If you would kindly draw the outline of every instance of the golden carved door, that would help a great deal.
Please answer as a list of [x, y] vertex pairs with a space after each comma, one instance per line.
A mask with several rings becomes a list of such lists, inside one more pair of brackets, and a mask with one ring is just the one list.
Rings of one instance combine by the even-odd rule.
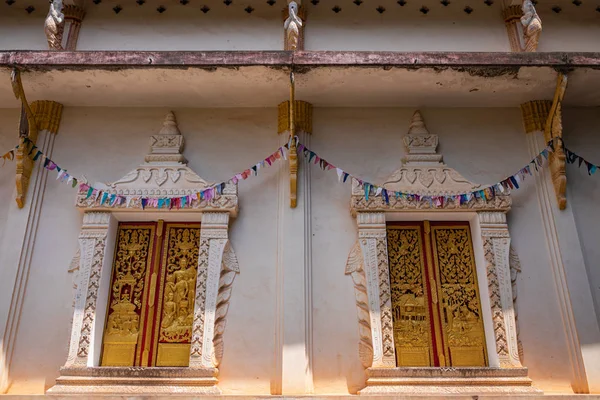
[[189, 362], [200, 233], [200, 223], [166, 223], [159, 222], [120, 223], [117, 235], [101, 361], [101, 366], [187, 366]]
[[441, 366], [485, 366], [487, 362], [485, 340], [472, 242], [468, 223], [456, 222], [426, 222], [389, 223], [387, 231], [395, 346], [398, 366], [414, 367]]

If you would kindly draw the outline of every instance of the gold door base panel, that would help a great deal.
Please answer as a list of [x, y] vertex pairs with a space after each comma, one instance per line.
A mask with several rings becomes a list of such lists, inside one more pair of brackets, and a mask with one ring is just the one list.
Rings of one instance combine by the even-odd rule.
[[478, 395], [487, 393], [496, 394], [542, 394], [540, 390], [531, 386], [532, 381], [528, 377], [528, 368], [505, 369], [484, 367], [454, 367], [450, 369], [446, 368], [426, 367], [427, 368], [411, 367], [409, 368], [368, 368], [367, 373], [367, 386], [358, 393], [362, 395], [380, 395], [385, 394], [390, 395], [401, 394], [405, 396], [409, 394], [430, 395], [460, 394], [465, 395]]
[[56, 380], [56, 384], [46, 392], [52, 394], [86, 395], [125, 394], [129, 396], [142, 395], [171, 394], [207, 395], [220, 395], [222, 391], [216, 386], [218, 382], [217, 375], [219, 371], [215, 368], [182, 368], [176, 367], [162, 368], [158, 367], [150, 368], [128, 367], [90, 367], [86, 368], [61, 368], [61, 376]]

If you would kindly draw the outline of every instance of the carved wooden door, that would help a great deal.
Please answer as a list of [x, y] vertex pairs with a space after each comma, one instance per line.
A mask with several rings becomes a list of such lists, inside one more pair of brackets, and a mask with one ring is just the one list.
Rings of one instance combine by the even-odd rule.
[[166, 223], [159, 222], [120, 223], [118, 228], [101, 360], [101, 366], [188, 366], [189, 357], [196, 285], [196, 275], [199, 247], [200, 223]]
[[425, 222], [389, 223], [387, 229], [395, 346], [398, 367], [454, 366], [485, 366], [487, 362], [485, 340], [472, 242], [468, 223], [456, 222]]

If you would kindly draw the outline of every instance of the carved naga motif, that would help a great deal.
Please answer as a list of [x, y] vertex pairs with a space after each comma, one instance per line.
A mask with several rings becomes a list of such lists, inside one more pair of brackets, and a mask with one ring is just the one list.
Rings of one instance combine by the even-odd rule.
[[566, 158], [563, 147], [562, 138], [562, 102], [567, 85], [567, 76], [563, 74], [559, 74], [555, 93], [552, 105], [544, 129], [544, 138], [546, 142], [558, 138], [560, 139], [553, 141], [555, 151], [549, 155], [549, 166], [558, 204], [560, 210], [565, 210], [567, 201], [566, 198], [566, 187], [567, 183], [566, 170]]
[[44, 28], [50, 50], [63, 50], [62, 43], [63, 34], [64, 30], [65, 18], [63, 11], [63, 5], [62, 0], [50, 0], [50, 5], [48, 14], [46, 18]]
[[521, 22], [523, 29], [524, 46], [523, 51], [528, 52], [533, 52], [537, 51], [537, 48], [542, 29], [542, 21], [537, 13], [532, 0], [524, 0], [522, 6], [523, 15], [521, 18]]
[[[13, 69], [11, 76], [11, 82], [14, 94], [17, 99], [21, 101], [21, 114], [19, 126], [19, 138], [28, 138], [34, 145], [37, 140], [38, 134], [38, 129], [35, 116], [26, 98], [22, 84], [19, 70]], [[28, 155], [29, 148], [26, 146], [19, 146], [15, 153], [16, 165], [16, 180], [17, 196], [16, 201], [19, 208], [23, 208], [25, 203], [25, 198], [29, 184], [30, 177], [33, 169], [33, 161]]]

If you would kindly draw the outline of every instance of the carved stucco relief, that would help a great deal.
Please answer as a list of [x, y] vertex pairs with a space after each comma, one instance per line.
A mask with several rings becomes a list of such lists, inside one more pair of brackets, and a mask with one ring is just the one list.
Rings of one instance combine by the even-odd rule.
[[[225, 322], [234, 279], [239, 271], [237, 259], [228, 238], [229, 217], [237, 213], [237, 185], [227, 184], [221, 195], [209, 202], [199, 200], [192, 209], [201, 213], [189, 214], [192, 218], [201, 218], [201, 227], [193, 325], [189, 365], [201, 375], [205, 372], [212, 376], [222, 357]], [[95, 340], [102, 330], [96, 314], [101, 304], [97, 305], [102, 274], [110, 274], [109, 227], [113, 209], [90, 201], [79, 193], [77, 205], [84, 211], [84, 220], [79, 239], [80, 259], [72, 262], [76, 272], [75, 283], [74, 310], [68, 359], [65, 367], [94, 367], [94, 360], [90, 359]], [[146, 162], [119, 181], [104, 186], [106, 190], [115, 193], [159, 193], [163, 195], [194, 193], [206, 187], [207, 183], [187, 166], [181, 152], [183, 148], [183, 139], [177, 127], [174, 115], [170, 112], [159, 135], [152, 136], [150, 143], [150, 152], [146, 158]], [[74, 388], [66, 389], [62, 386], [59, 390], [69, 390], [82, 393], [91, 390], [88, 386], [96, 384], [91, 380]], [[148, 218], [156, 218], [150, 210], [127, 209], [142, 214], [149, 211]], [[174, 213], [190, 211], [172, 209]], [[200, 391], [210, 389], [194, 388]], [[135, 368], [127, 370], [135, 372]]]
[[[363, 328], [369, 325], [371, 334], [372, 368], [387, 368], [396, 366], [393, 331], [386, 232], [386, 221], [390, 212], [404, 212], [417, 211], [421, 212], [450, 211], [477, 213], [481, 227], [491, 309], [497, 351], [501, 367], [520, 367], [519, 355], [509, 260], [510, 239], [506, 223], [506, 213], [511, 207], [510, 193], [499, 194], [490, 199], [481, 198], [471, 199], [468, 203], [458, 204], [446, 197], [454, 194], [467, 192], [481, 187], [463, 178], [458, 172], [443, 163], [441, 154], [437, 153], [438, 140], [436, 135], [430, 135], [419, 112], [413, 116], [407, 140], [404, 141], [409, 153], [402, 167], [392, 174], [384, 186], [390, 191], [400, 191], [406, 193], [416, 193], [423, 196], [441, 196], [445, 201], [440, 205], [433, 205], [430, 201], [415, 197], [390, 197], [387, 204], [381, 196], [371, 196], [367, 199], [359, 182], [353, 179], [351, 209], [357, 218], [359, 247], [355, 246], [349, 257], [346, 272], [354, 279], [358, 313], [358, 320], [361, 332], [359, 349], [370, 348], [362, 344], [368, 337]], [[356, 261], [358, 253], [362, 255], [363, 265]], [[361, 301], [366, 298], [361, 290], [365, 286], [368, 302]], [[361, 280], [361, 266], [364, 270], [364, 285]], [[367, 325], [364, 320], [367, 311], [370, 317]], [[370, 366], [360, 354], [364, 366]]]

